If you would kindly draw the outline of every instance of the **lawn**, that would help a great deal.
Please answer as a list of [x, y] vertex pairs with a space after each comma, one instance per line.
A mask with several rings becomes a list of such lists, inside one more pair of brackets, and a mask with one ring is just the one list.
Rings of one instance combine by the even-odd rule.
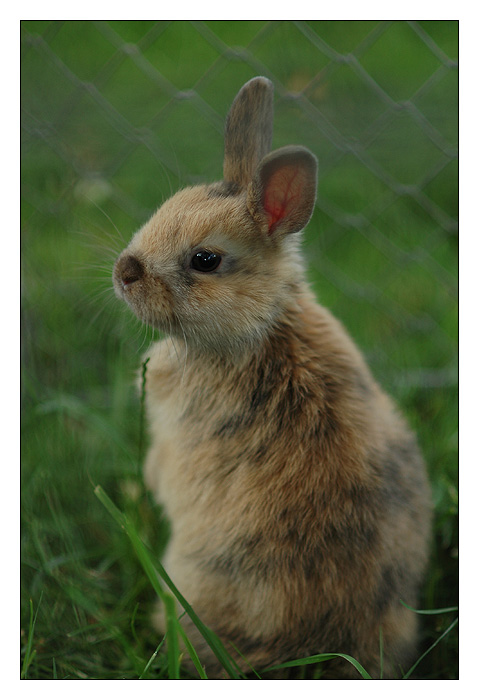
[[[318, 201], [304, 239], [311, 283], [320, 301], [341, 319], [364, 352], [377, 378], [398, 401], [417, 433], [429, 468], [435, 503], [435, 540], [421, 608], [431, 611], [458, 605], [457, 212], [458, 24], [453, 21], [395, 22], [355, 21], [268, 22], [24, 21], [21, 28], [22, 128], [22, 603], [22, 677], [29, 679], [113, 679], [168, 678], [179, 671], [149, 626], [149, 611], [156, 594], [148, 573], [167, 541], [168, 526], [142, 486], [141, 465], [144, 448], [141, 401], [134, 388], [135, 372], [155, 332], [140, 325], [114, 297], [110, 279], [113, 261], [132, 234], [177, 187], [221, 178], [223, 121], [234, 95], [245, 80], [262, 73], [273, 80], [276, 90], [274, 147], [299, 142], [312, 150], [319, 159]], [[415, 668], [416, 677], [428, 679], [458, 678], [458, 633], [454, 626]], [[455, 611], [422, 616], [424, 652], [454, 623]]]

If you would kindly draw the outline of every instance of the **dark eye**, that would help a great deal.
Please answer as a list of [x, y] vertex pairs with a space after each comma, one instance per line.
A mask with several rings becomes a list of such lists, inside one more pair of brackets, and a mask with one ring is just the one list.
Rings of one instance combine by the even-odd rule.
[[211, 272], [215, 270], [219, 265], [221, 261], [221, 255], [211, 252], [212, 251], [201, 250], [194, 254], [191, 263], [192, 268], [198, 271], [203, 272]]

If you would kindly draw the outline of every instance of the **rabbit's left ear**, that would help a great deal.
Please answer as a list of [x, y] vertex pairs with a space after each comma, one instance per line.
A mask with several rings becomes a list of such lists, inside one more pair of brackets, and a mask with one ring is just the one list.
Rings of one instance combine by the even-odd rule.
[[309, 150], [300, 146], [288, 146], [274, 151], [268, 155], [259, 163], [248, 189], [247, 205], [252, 217], [265, 233], [276, 236], [300, 231], [306, 226], [312, 214], [316, 197], [317, 177], [317, 160]]

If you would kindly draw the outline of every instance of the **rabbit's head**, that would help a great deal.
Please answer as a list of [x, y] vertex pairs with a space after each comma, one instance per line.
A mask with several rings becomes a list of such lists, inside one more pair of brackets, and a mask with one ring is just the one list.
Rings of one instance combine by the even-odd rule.
[[273, 86], [267, 78], [257, 77], [245, 84], [236, 97], [228, 116], [225, 131], [224, 180], [219, 183], [183, 189], [170, 198], [136, 234], [116, 262], [113, 276], [115, 291], [141, 320], [194, 346], [219, 352], [238, 349], [255, 343], [267, 333], [290, 300], [292, 290], [302, 276], [297, 235], [310, 220], [316, 196], [316, 159], [306, 148], [290, 146], [270, 152], [273, 118]]

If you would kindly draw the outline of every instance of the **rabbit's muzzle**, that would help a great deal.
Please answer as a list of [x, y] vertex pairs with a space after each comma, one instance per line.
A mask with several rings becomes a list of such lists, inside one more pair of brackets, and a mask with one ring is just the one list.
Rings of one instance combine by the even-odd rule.
[[125, 250], [116, 261], [113, 273], [113, 283], [115, 294], [126, 303], [137, 317], [143, 322], [158, 328], [170, 329], [172, 308], [174, 303], [170, 288], [159, 275], [152, 275], [146, 264], [130, 251]]

